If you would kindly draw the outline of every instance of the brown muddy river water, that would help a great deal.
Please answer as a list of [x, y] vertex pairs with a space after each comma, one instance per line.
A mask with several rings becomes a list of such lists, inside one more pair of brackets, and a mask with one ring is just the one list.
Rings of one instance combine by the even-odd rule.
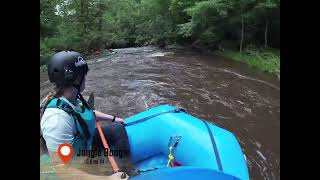
[[[115, 49], [116, 54], [92, 58], [88, 62], [90, 69], [87, 77], [85, 95], [94, 92], [96, 101], [95, 109], [125, 118], [155, 106], [166, 104], [185, 108], [191, 115], [211, 122], [234, 133], [238, 139], [247, 158], [250, 178], [255, 180], [266, 179], [280, 179], [280, 80], [273, 76], [253, 69], [244, 64], [224, 59], [220, 57], [211, 55], [202, 55], [196, 52], [177, 50], [166, 50], [153, 47]], [[40, 73], [40, 96], [44, 97], [52, 88], [46, 77], [45, 73]]]

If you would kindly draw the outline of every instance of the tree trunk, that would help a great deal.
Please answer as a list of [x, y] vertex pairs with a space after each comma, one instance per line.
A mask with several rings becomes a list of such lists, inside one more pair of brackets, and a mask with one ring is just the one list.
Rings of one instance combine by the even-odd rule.
[[241, 32], [241, 36], [240, 49], [240, 54], [242, 51], [243, 46], [244, 32], [244, 19], [245, 18], [241, 17], [241, 25], [242, 23]]
[[268, 36], [267, 38], [268, 32], [268, 19], [265, 15], [265, 20], [266, 24], [265, 29], [265, 35], [264, 33], [265, 37], [264, 35], [265, 39], [265, 46], [264, 44], [265, 48], [268, 46], [268, 40], [267, 42]]
[[103, 5], [101, 1], [99, 1], [98, 8], [98, 14], [97, 12], [98, 16], [98, 19], [99, 17], [98, 22], [98, 31], [101, 32], [102, 28], [103, 16], [102, 18], [103, 14]]
[[84, 20], [85, 20], [84, 17], [84, 9], [85, 3], [84, 5], [85, 1], [84, 3], [85, 0], [80, 0], [80, 21], [82, 26], [82, 30], [79, 32], [81, 32], [81, 36], [84, 36], [85, 32], [85, 28], [86, 28]]
[[84, 3], [85, 1], [84, 11], [85, 9], [85, 17], [84, 21], [85, 25], [85, 33], [88, 33], [89, 29], [89, 20], [90, 22], [89, 15], [89, 3], [90, 5], [89, 0], [85, 0]]
[[80, 22], [82, 26], [82, 30], [80, 31], [82, 36], [85, 36], [83, 35], [87, 34], [88, 30], [88, 23], [89, 19], [88, 21], [89, 16], [88, 11], [88, 5], [89, 5], [87, 1], [88, 0], [80, 0]]
[[[99, 0], [98, 3], [98, 9], [97, 13], [98, 23], [98, 27], [97, 27], [99, 34], [102, 34], [102, 28], [103, 16], [102, 18], [103, 14], [103, 5], [101, 1]], [[99, 44], [98, 42], [100, 50], [102, 47], [104, 50], [105, 46], [102, 44], [103, 42], [100, 35], [98, 37]]]

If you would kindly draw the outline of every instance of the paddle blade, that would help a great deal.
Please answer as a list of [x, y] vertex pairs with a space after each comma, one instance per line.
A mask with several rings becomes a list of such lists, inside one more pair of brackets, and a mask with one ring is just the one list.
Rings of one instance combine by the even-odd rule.
[[91, 108], [94, 109], [94, 95], [95, 94], [91, 93], [88, 99], [88, 101], [87, 101]]

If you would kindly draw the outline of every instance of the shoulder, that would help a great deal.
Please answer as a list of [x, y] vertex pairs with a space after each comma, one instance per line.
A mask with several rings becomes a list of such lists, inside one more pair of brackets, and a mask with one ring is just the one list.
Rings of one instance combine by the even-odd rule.
[[41, 120], [41, 126], [43, 126], [47, 124], [50, 124], [51, 126], [55, 126], [59, 124], [69, 124], [73, 122], [74, 121], [70, 121], [73, 119], [71, 115], [68, 114], [68, 113], [61, 109], [57, 108], [47, 108], [44, 113]]
[[63, 110], [56, 108], [47, 108], [45, 111], [43, 116], [41, 120], [41, 128], [42, 134], [45, 140], [48, 150], [51, 151], [56, 152], [58, 148], [59, 145], [65, 142], [69, 143], [73, 143], [72, 142], [74, 138], [75, 127], [74, 120], [71, 115], [70, 115], [66, 112]]

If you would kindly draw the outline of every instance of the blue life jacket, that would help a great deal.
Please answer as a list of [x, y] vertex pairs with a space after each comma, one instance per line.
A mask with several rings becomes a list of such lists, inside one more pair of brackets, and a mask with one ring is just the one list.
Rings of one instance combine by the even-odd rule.
[[53, 98], [49, 103], [46, 108], [58, 108], [63, 110], [72, 116], [74, 120], [76, 128], [76, 133], [75, 131], [73, 142], [71, 143], [73, 147], [75, 153], [78, 152], [79, 148], [82, 150], [91, 150], [92, 142], [95, 129], [95, 116], [93, 110], [83, 98], [77, 99], [77, 100], [81, 107], [82, 112], [79, 112], [73, 109], [68, 103], [63, 100], [59, 98]]

